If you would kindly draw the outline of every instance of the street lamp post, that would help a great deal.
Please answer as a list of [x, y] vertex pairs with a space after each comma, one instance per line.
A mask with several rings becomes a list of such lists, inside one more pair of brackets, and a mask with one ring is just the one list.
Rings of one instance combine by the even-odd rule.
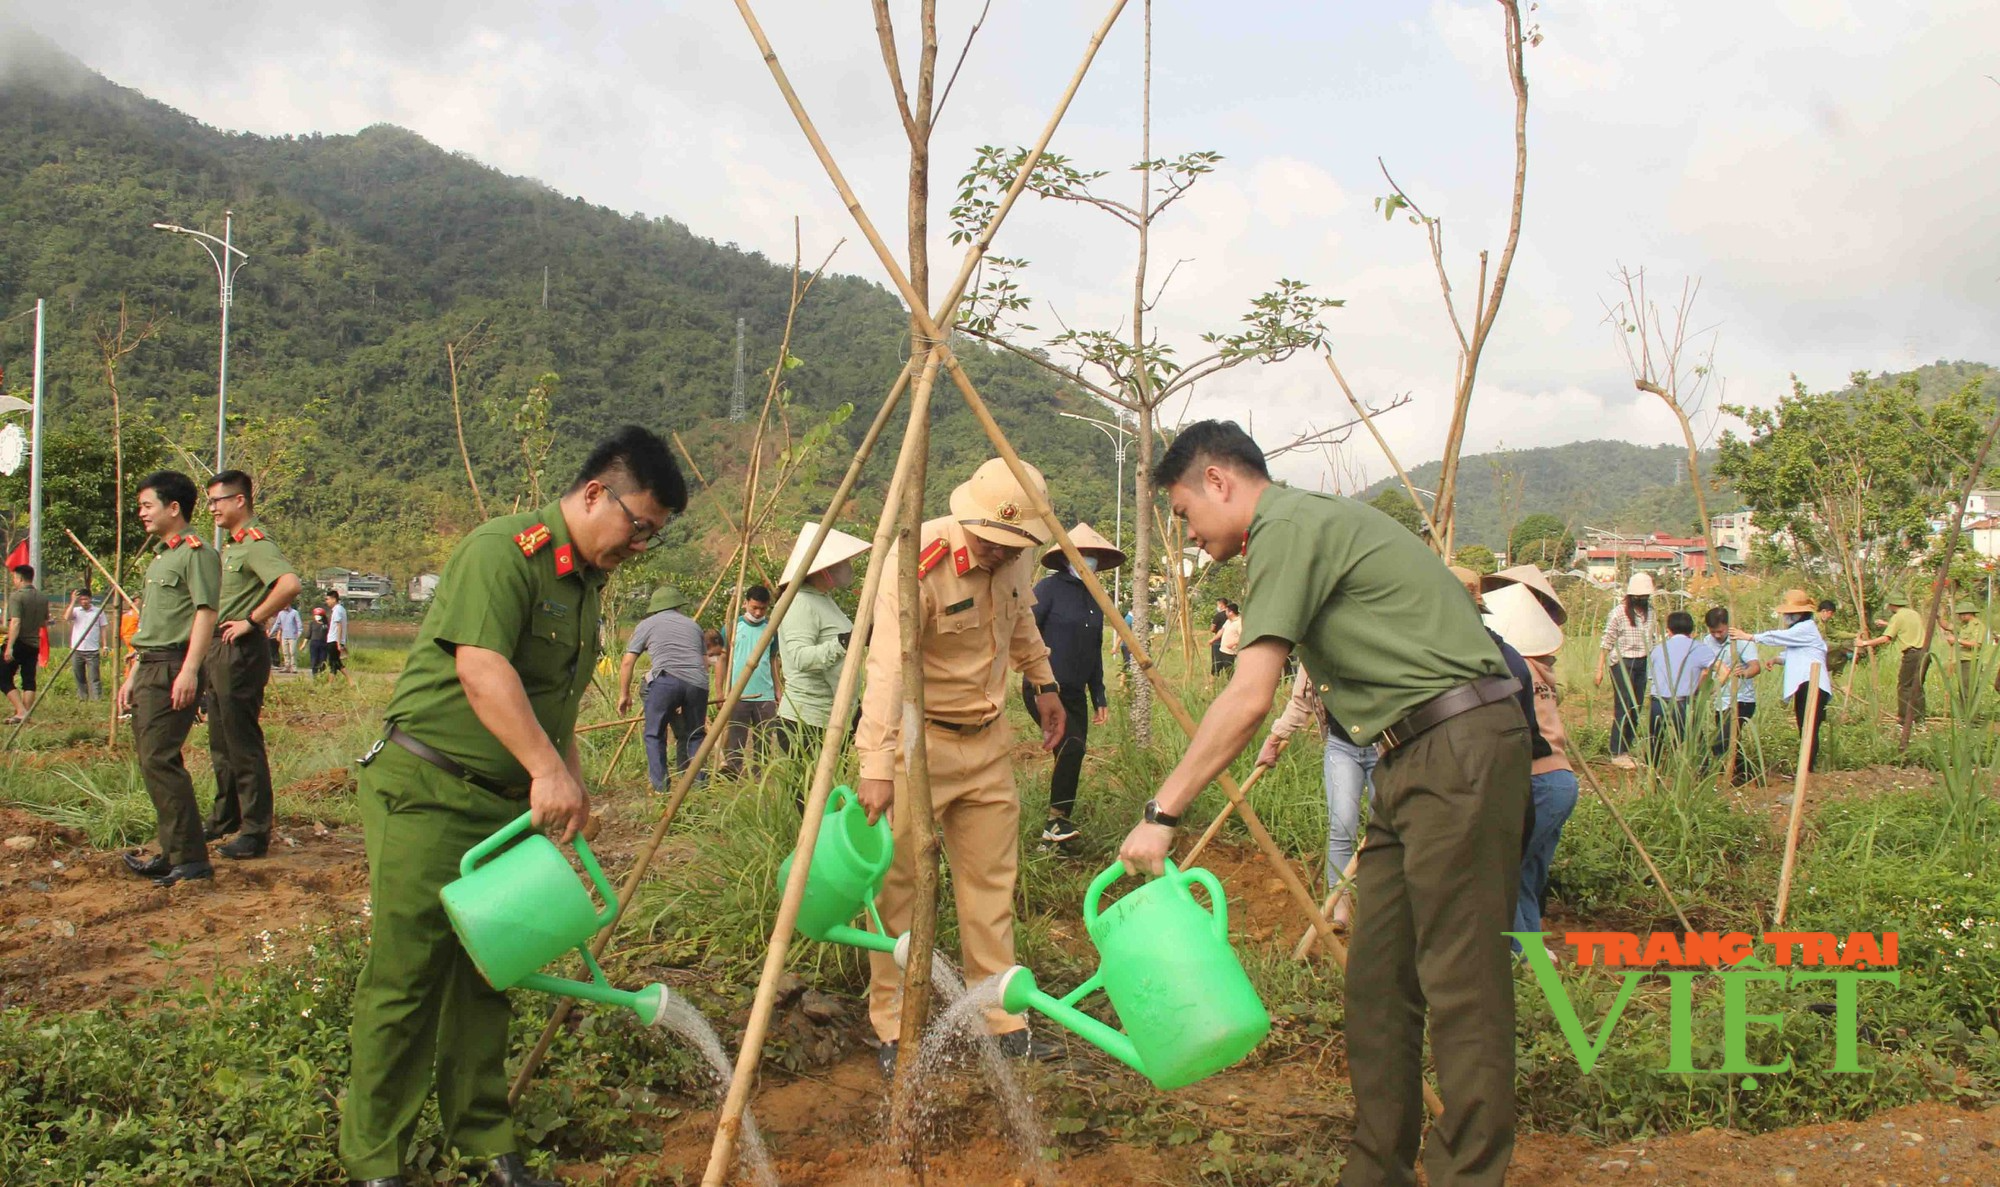
[[[1123, 468], [1132, 434], [1121, 425], [1067, 412], [1060, 412], [1059, 416], [1084, 422], [1097, 427], [1112, 443], [1117, 471], [1116, 490], [1116, 517], [1114, 531], [1114, 544], [1123, 552], [1122, 522]], [[1122, 570], [1114, 570], [1114, 602], [1122, 605]]]
[[216, 268], [218, 278], [220, 321], [216, 446], [214, 471], [220, 473], [225, 467], [226, 403], [229, 321], [233, 298], [233, 275], [248, 259], [247, 254], [232, 245], [233, 211], [225, 210], [225, 236], [218, 238], [205, 232], [165, 223], [153, 223], [154, 228], [177, 234], [192, 236], [210, 257]]

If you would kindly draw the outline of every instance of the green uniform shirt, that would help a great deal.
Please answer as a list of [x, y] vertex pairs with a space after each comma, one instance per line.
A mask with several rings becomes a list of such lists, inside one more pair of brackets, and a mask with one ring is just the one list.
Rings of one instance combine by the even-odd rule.
[[187, 646], [196, 610], [219, 607], [220, 561], [215, 551], [203, 543], [199, 537], [183, 533], [161, 543], [145, 575], [140, 621], [131, 643], [138, 649]]
[[518, 760], [480, 722], [470, 706], [455, 668], [455, 648], [465, 644], [506, 655], [521, 679], [535, 716], [557, 751], [567, 753], [581, 697], [591, 681], [598, 654], [600, 594], [605, 578], [573, 553], [559, 503], [535, 511], [496, 518], [475, 529], [457, 546], [445, 567], [415, 643], [386, 710], [385, 719], [477, 774], [507, 786], [525, 785], [530, 779]]
[[47, 597], [32, 584], [13, 589], [6, 600], [6, 622], [19, 624], [17, 639], [23, 641], [37, 639], [40, 631], [47, 623], [49, 614]]
[[1991, 630], [1984, 621], [1975, 618], [1968, 622], [1962, 620], [1953, 627], [1959, 643], [1954, 649], [1961, 660], [1977, 660], [1980, 651], [1991, 639]]
[[274, 542], [270, 540], [251, 520], [235, 531], [220, 553], [222, 571], [219, 614], [219, 620], [225, 622], [249, 619], [251, 613], [268, 594], [272, 585], [281, 577], [295, 572]]
[[1922, 617], [1909, 607], [1901, 607], [1894, 612], [1886, 624], [1885, 633], [1904, 652], [1920, 649], [1924, 643], [1924, 626]]
[[1348, 729], [1352, 743], [1366, 741], [1441, 692], [1487, 676], [1507, 676], [1508, 670], [1465, 590], [1421, 540], [1385, 514], [1355, 500], [1273, 485], [1260, 496], [1248, 535], [1241, 639], [1244, 646], [1269, 637], [1293, 644], [1304, 663], [1321, 682], [1316, 688], [1327, 709]]

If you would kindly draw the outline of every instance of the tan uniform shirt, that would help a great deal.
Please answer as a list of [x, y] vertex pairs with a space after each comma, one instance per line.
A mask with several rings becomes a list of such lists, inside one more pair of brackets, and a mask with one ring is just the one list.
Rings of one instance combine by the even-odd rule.
[[[919, 642], [924, 662], [926, 717], [967, 726], [987, 723], [1004, 713], [1010, 667], [1037, 685], [1054, 683], [1048, 654], [1032, 616], [1034, 553], [1026, 549], [999, 572], [990, 573], [974, 564], [963, 529], [954, 519], [927, 520], [919, 535], [931, 555], [941, 540], [945, 551], [920, 576], [922, 636]], [[888, 566], [878, 596], [867, 661], [867, 684], [856, 742], [863, 779], [894, 779], [901, 742], [901, 664], [900, 593], [896, 580], [900, 541], [878, 563]]]
[[1560, 711], [1555, 673], [1549, 658], [1526, 658], [1525, 662], [1533, 676], [1536, 719], [1542, 736], [1552, 750], [1550, 754], [1533, 760], [1530, 774], [1539, 775], [1556, 771], [1573, 769], [1568, 758], [1569, 742]]

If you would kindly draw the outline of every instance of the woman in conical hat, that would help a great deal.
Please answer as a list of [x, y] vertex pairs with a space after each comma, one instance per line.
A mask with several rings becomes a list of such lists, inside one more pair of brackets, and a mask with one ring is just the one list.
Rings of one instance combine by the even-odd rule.
[[[804, 582], [778, 630], [777, 643], [784, 683], [773, 734], [782, 752], [792, 753], [815, 748], [829, 721], [838, 674], [843, 664], [854, 623], [830, 595], [853, 582], [853, 560], [870, 549], [869, 542], [832, 528], [808, 565], [806, 556], [819, 525], [803, 525], [780, 578], [783, 585]], [[796, 790], [802, 806], [805, 786], [802, 781]]]

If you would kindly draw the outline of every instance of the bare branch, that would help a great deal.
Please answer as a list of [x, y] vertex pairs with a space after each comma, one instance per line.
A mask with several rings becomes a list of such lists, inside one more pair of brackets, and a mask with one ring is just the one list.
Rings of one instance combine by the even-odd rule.
[[1162, 298], [1167, 287], [1180, 266], [1185, 263], [1192, 262], [1192, 258], [1182, 258], [1176, 260], [1169, 269], [1167, 275], [1162, 279], [1151, 300], [1145, 304], [1144, 308], [1149, 312], [1155, 307]]
[[942, 114], [956, 80], [969, 52], [970, 46], [983, 24], [990, 10], [991, 0], [986, 0], [979, 15], [975, 20], [968, 32], [964, 43], [945, 86], [938, 98], [934, 109], [931, 114], [930, 121], [933, 127]]
[[1097, 397], [1127, 410], [1137, 410], [1129, 400], [1110, 389], [1091, 381], [1074, 369], [1064, 367], [1037, 351], [1028, 350], [1005, 339], [986, 332], [962, 326], [957, 327], [959, 332], [1001, 348], [1085, 389]]
[[908, 138], [915, 144], [920, 135], [903, 81], [889, 8], [887, 0], [873, 0], [872, 4], [878, 40], [898, 111]]
[[[1338, 445], [1348, 440], [1355, 426], [1363, 424], [1364, 416], [1358, 415], [1352, 419], [1324, 429], [1315, 429], [1308, 425], [1307, 431], [1298, 435], [1290, 443], [1263, 451], [1267, 459], [1292, 452]], [[1366, 410], [1366, 418], [1372, 419], [1412, 403], [1412, 397], [1404, 393], [1381, 407]]]

